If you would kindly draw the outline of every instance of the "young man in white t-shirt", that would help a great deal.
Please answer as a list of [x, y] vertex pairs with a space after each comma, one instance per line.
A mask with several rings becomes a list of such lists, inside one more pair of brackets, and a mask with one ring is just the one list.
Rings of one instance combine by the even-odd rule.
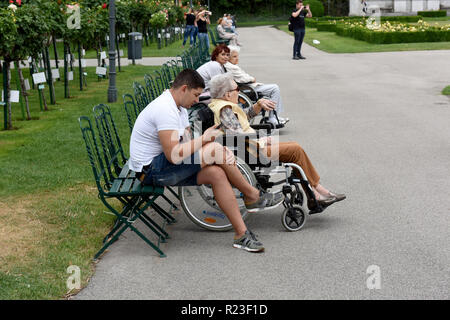
[[232, 185], [239, 189], [244, 194], [245, 205], [250, 208], [249, 213], [277, 206], [280, 202], [272, 194], [264, 194], [260, 196], [260, 192], [248, 183], [236, 166], [234, 155], [229, 149], [213, 141], [223, 133], [214, 126], [206, 130], [203, 135], [194, 139], [190, 139], [188, 115], [186, 110], [196, 103], [205, 86], [203, 79], [195, 70], [185, 69], [176, 77], [171, 88], [153, 101], [141, 112], [136, 120], [131, 137], [129, 167], [136, 172], [144, 184], [161, 186], [192, 185], [210, 184], [217, 202], [232, 224], [235, 231], [234, 247], [253, 252], [260, 252], [264, 250], [263, 246], [247, 228], [242, 218]]

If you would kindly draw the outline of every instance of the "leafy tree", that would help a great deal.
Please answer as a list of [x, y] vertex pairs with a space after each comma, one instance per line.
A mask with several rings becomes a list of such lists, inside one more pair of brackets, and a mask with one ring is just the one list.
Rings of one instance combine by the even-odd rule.
[[317, 0], [305, 0], [304, 3], [305, 5], [308, 4], [310, 5], [310, 9], [312, 13], [313, 17], [320, 17], [324, 15], [324, 7], [321, 1]]
[[[11, 8], [0, 8], [0, 33], [2, 37], [0, 39], [0, 56], [2, 56], [5, 62], [7, 78], [6, 76], [7, 90], [6, 94], [8, 103], [8, 119], [7, 128], [12, 130], [12, 118], [10, 95], [10, 73], [9, 66], [11, 62], [17, 62], [25, 59], [29, 56], [36, 57], [42, 49], [42, 45], [45, 40], [48, 33], [49, 29], [45, 16], [39, 6], [30, 4], [20, 6], [15, 9]], [[26, 92], [24, 89], [23, 77], [22, 75], [22, 92], [26, 98]], [[30, 117], [27, 99], [26, 99], [28, 120]]]

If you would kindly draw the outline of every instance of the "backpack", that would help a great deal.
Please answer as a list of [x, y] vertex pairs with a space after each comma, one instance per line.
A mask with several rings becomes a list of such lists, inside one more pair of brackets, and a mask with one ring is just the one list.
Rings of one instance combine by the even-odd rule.
[[289, 19], [288, 28], [288, 30], [292, 32], [293, 30], [294, 32], [293, 28], [292, 19], [293, 19], [292, 14]]

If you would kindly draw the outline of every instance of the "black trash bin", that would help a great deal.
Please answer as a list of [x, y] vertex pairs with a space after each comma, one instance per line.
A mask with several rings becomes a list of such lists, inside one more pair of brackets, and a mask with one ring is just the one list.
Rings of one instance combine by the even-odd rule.
[[128, 59], [132, 60], [141, 59], [142, 59], [142, 34], [138, 32], [132, 32], [127, 35], [129, 35], [128, 46]]

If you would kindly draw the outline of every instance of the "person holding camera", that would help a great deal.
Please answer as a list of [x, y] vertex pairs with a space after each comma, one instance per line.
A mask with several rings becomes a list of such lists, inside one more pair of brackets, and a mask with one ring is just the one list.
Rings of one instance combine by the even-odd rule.
[[190, 39], [190, 43], [191, 47], [194, 43], [195, 44], [194, 40], [195, 24], [194, 26], [195, 20], [195, 16], [192, 8], [189, 8], [189, 9], [186, 15], [185, 14], [186, 25], [184, 34], [184, 38], [182, 46], [184, 47], [186, 43], [188, 36]]
[[209, 52], [210, 45], [209, 44], [209, 40], [207, 28], [207, 25], [210, 24], [210, 19], [209, 17], [213, 14], [209, 11], [205, 10], [201, 10], [197, 15], [196, 18], [196, 22], [198, 29], [198, 37], [199, 41], [204, 43], [207, 47]]
[[302, 44], [305, 34], [305, 17], [311, 18], [312, 14], [310, 10], [309, 5], [303, 5], [303, 0], [296, 0], [296, 8], [293, 10], [292, 15], [291, 23], [293, 27], [294, 37], [293, 56], [293, 60], [306, 59], [306, 58], [300, 54]]

